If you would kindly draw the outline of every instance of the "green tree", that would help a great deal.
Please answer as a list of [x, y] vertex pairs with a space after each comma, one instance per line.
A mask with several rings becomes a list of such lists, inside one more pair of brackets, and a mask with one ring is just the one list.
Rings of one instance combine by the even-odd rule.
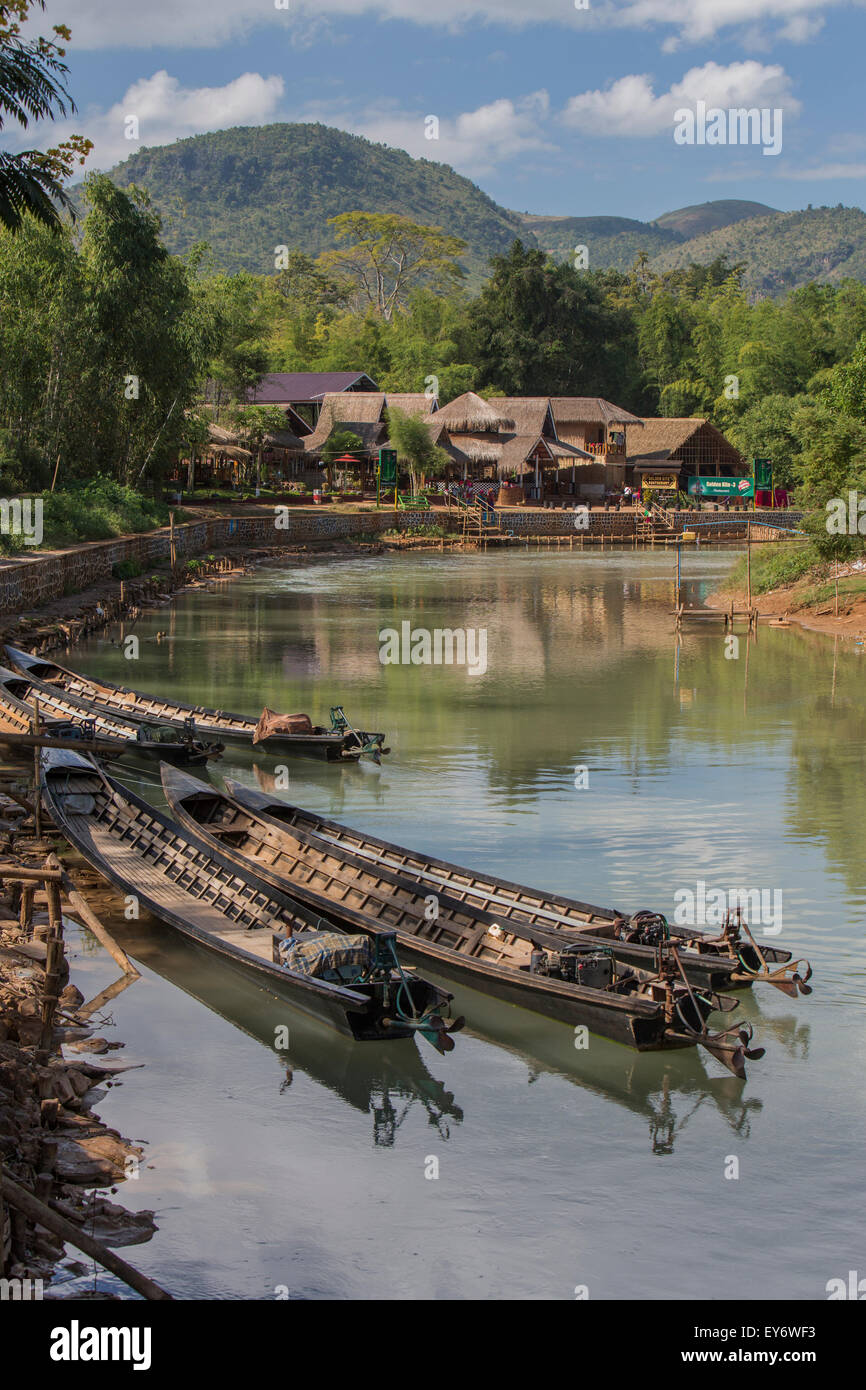
[[286, 428], [286, 419], [284, 411], [278, 406], [253, 405], [235, 409], [230, 413], [229, 418], [243, 438], [246, 446], [256, 456], [256, 495], [258, 495], [261, 483], [261, 464], [265, 438], [269, 434]]
[[800, 478], [800, 456], [804, 442], [796, 421], [797, 414], [809, 401], [808, 397], [771, 394], [756, 400], [739, 417], [730, 430], [730, 439], [746, 458], [768, 457], [772, 460], [775, 484], [792, 489]]
[[445, 291], [458, 285], [464, 274], [458, 258], [466, 248], [466, 243], [436, 227], [423, 226], [404, 216], [381, 213], [351, 212], [330, 218], [327, 223], [334, 228], [337, 240], [344, 244], [320, 257], [319, 264], [324, 269], [335, 269], [341, 277], [351, 281], [361, 303], [369, 305], [386, 321], [405, 305], [410, 290], [423, 284]]
[[213, 402], [215, 418], [218, 422], [224, 410], [245, 401], [271, 366], [266, 341], [268, 329], [267, 306], [262, 279], [245, 272], [232, 276], [220, 274], [207, 280], [202, 292], [209, 314], [217, 327], [217, 343], [207, 367], [210, 394]]
[[526, 247], [518, 239], [507, 254], [491, 259], [492, 274], [468, 312], [473, 336], [473, 358], [479, 366], [480, 385], [498, 384], [508, 395], [621, 395], [617, 353], [620, 335], [628, 336], [632, 328], [625, 309], [611, 307], [607, 300], [604, 280], [565, 264], [555, 265], [540, 251]]
[[410, 415], [394, 407], [387, 412], [390, 443], [397, 449], [398, 458], [409, 471], [412, 495], [417, 495], [426, 479], [442, 476], [452, 461], [447, 452], [435, 444], [423, 417]]
[[799, 409], [795, 418], [798, 430], [807, 440], [801, 456], [801, 486], [797, 496], [809, 510], [803, 526], [809, 532], [818, 551], [824, 558], [843, 559], [863, 552], [866, 538], [857, 532], [849, 534], [847, 523], [840, 528], [838, 518], [841, 511], [847, 513], [849, 492], [853, 491], [859, 498], [866, 497], [866, 423], [841, 413], [830, 401], [819, 401]]
[[[34, 6], [44, 10], [44, 0], [10, 0], [0, 5], [0, 130], [9, 118], [26, 130], [31, 121], [53, 120], [76, 109], [63, 83], [69, 68], [62, 60], [66, 53], [57, 40], [69, 41], [71, 31], [64, 25], [52, 26], [52, 38], [38, 36], [26, 41], [21, 38], [21, 28]], [[73, 171], [75, 163], [83, 164], [93, 144], [77, 135], [47, 151], [27, 150], [14, 154], [0, 150], [0, 225], [17, 232], [27, 214], [48, 226], [56, 228], [60, 220], [59, 206], [70, 210], [72, 205], [63, 185]]]

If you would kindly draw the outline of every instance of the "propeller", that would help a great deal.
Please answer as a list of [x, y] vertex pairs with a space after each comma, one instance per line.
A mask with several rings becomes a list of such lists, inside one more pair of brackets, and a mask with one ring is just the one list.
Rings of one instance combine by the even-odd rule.
[[465, 1017], [461, 1016], [447, 1025], [440, 1015], [432, 1015], [422, 1020], [417, 1026], [421, 1033], [431, 1044], [438, 1051], [443, 1054], [454, 1050], [455, 1044], [451, 1035], [461, 1030], [465, 1025]]
[[738, 1035], [743, 1045], [743, 1053], [746, 1059], [757, 1060], [761, 1058], [765, 1055], [766, 1051], [765, 1047], [749, 1048], [748, 1044], [751, 1042], [753, 1034], [751, 1027], [747, 1028], [740, 1028]]
[[751, 1025], [747, 1023], [734, 1032], [734, 1030], [725, 1033], [700, 1035], [699, 1040], [711, 1053], [740, 1079], [746, 1079], [745, 1060], [758, 1060], [765, 1055], [766, 1049], [762, 1047], [754, 1048], [748, 1047], [754, 1034]]

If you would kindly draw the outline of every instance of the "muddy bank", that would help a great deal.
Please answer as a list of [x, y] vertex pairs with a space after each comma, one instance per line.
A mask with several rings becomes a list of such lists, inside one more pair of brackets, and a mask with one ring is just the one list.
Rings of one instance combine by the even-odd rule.
[[[835, 613], [835, 600], [833, 596], [816, 604], [803, 602], [803, 593], [810, 585], [794, 585], [752, 597], [752, 605], [757, 608], [760, 616], [769, 620], [787, 620], [808, 630], [859, 640], [866, 639], [866, 594], [852, 594], [840, 593], [838, 618]], [[736, 588], [711, 594], [705, 601], [708, 607], [716, 609], [728, 609], [733, 599], [736, 608], [746, 608], [746, 592], [744, 588]]]
[[0, 629], [0, 641], [39, 652], [70, 646], [83, 637], [121, 620], [132, 622], [145, 610], [170, 604], [176, 595], [198, 589], [208, 589], [264, 565], [312, 563], [321, 559], [352, 558], [361, 553], [382, 553], [381, 542], [330, 541], [300, 545], [296, 548], [273, 547], [217, 553], [205, 559], [184, 562], [178, 568], [126, 580], [113, 578], [76, 593], [33, 608], [9, 619]]
[[[21, 801], [0, 793], [4, 844], [0, 851], [0, 1274], [3, 1298], [38, 1298], [61, 1270], [67, 1277], [88, 1271], [79, 1255], [65, 1256], [67, 1245], [90, 1256], [147, 1297], [156, 1297], [147, 1280], [112, 1251], [149, 1240], [156, 1230], [152, 1211], [129, 1212], [111, 1199], [122, 1182], [136, 1175], [144, 1150], [101, 1121], [94, 1108], [130, 1065], [112, 1056], [124, 1045], [99, 1033], [100, 998], [88, 1005], [72, 979], [63, 946], [62, 919], [79, 915], [60, 889], [61, 873], [46, 856], [47, 842], [34, 839], [32, 821]], [[14, 780], [7, 768], [2, 770], [4, 785]], [[40, 877], [48, 869], [53, 881]]]

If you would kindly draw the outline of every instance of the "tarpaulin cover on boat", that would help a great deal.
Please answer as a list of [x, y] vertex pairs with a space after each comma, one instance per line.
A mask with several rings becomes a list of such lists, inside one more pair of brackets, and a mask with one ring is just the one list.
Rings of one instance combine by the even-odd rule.
[[265, 707], [256, 727], [253, 737], [253, 744], [261, 742], [276, 734], [312, 734], [313, 726], [309, 716], [305, 714], [280, 714]]
[[306, 934], [281, 942], [280, 955], [286, 968], [308, 977], [320, 978], [341, 967], [352, 967], [360, 975], [370, 968], [373, 958], [373, 945], [369, 937], [358, 935], [346, 935], [336, 932], [321, 932]]

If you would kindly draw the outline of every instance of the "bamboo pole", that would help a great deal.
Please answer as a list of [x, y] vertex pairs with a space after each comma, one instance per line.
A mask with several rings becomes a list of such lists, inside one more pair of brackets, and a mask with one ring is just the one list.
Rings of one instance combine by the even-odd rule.
[[[38, 745], [34, 745], [34, 814], [36, 840], [40, 841], [42, 836], [41, 801], [41, 783], [40, 751]], [[38, 698], [34, 700], [33, 735], [38, 737], [40, 730], [39, 702]]]
[[47, 879], [45, 887], [48, 905], [49, 928], [46, 944], [45, 970], [41, 1017], [41, 1031], [37, 1059], [47, 1060], [52, 1050], [54, 1022], [59, 996], [59, 987], [64, 956], [64, 948], [59, 885], [52, 875]]
[[172, 1300], [172, 1295], [129, 1264], [100, 1242], [89, 1236], [86, 1232], [11, 1178], [0, 1164], [0, 1193], [9, 1205], [21, 1213], [32, 1223], [43, 1227], [96, 1261], [148, 1300]]
[[119, 966], [127, 974], [137, 977], [141, 974], [107, 929], [75, 888], [73, 883], [55, 855], [50, 854], [46, 863], [53, 869], [59, 871], [62, 885], [72, 912], [93, 933]]
[[35, 868], [0, 862], [0, 878], [7, 882], [42, 883], [48, 881], [61, 882], [61, 875], [53, 869]]

